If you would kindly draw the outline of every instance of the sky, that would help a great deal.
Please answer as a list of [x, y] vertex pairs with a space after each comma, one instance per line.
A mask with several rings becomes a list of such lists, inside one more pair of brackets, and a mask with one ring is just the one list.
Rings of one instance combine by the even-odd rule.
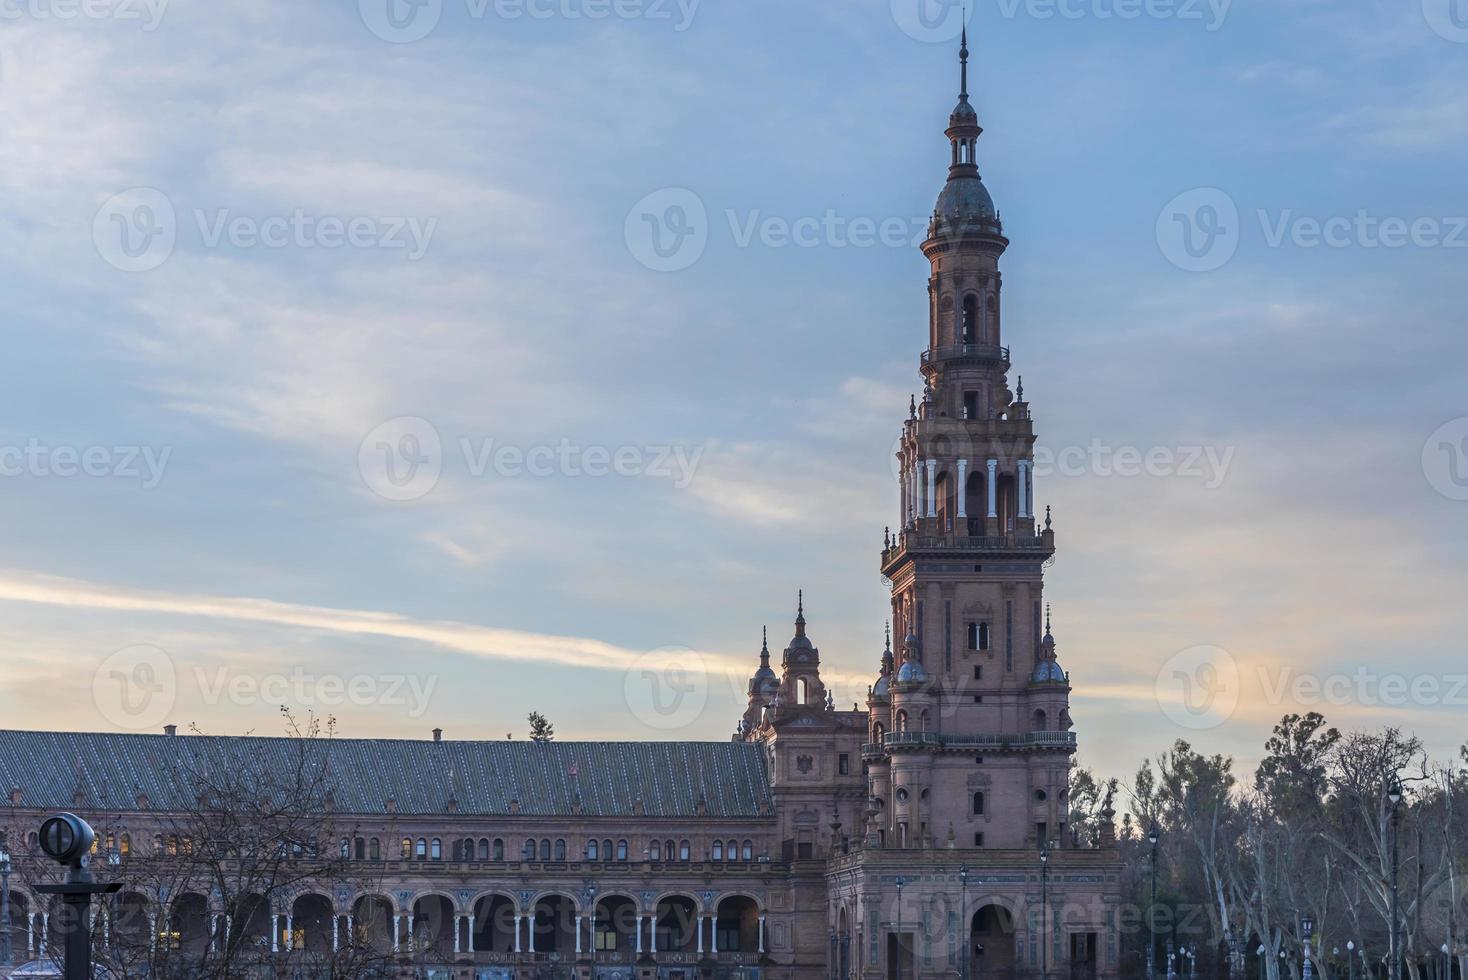
[[280, 708], [334, 718], [344, 736], [520, 738], [530, 709], [549, 715], [560, 739], [729, 738], [767, 625], [776, 652], [791, 636], [797, 589], [840, 705], [861, 701], [878, 667], [887, 602], [877, 563], [898, 506], [891, 461], [925, 341], [927, 263], [916, 246], [946, 172], [944, 126], [957, 92], [957, 32], [967, 17], [981, 170], [1005, 220], [1005, 336], [1040, 433], [1036, 505], [1052, 507], [1059, 552], [1046, 577], [1060, 662], [1071, 672], [1079, 763], [1121, 777], [1179, 738], [1252, 767], [1280, 715], [1316, 709], [1341, 728], [1407, 727], [1444, 760], [1465, 740], [1468, 506], [1467, 264], [1468, 10], [1463, 0], [975, 0], [826, 0], [0, 0], [0, 366], [0, 726], [53, 729], [280, 733]]

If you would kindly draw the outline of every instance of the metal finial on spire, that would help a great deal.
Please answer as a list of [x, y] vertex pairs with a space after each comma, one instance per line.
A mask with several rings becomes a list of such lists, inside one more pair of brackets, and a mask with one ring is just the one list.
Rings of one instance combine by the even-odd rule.
[[1047, 636], [1051, 631], [1051, 605], [1047, 600], [1046, 607], [1046, 630]]
[[968, 50], [966, 36], [966, 8], [963, 8], [963, 26], [961, 36], [960, 58], [961, 62], [961, 85], [960, 100], [966, 100], [968, 96], [967, 85]]
[[1023, 403], [1024, 397], [1023, 381], [1022, 376], [1018, 376], [1017, 393], [1017, 400]]
[[798, 591], [798, 604], [797, 617], [795, 623], [797, 630], [797, 635], [804, 635], [804, 628], [806, 624], [803, 612], [803, 589]]
[[769, 657], [767, 625], [762, 628], [762, 647], [760, 655], [762, 665], [768, 666]]
[[890, 651], [891, 633], [891, 625], [890, 620], [884, 622], [884, 651]]

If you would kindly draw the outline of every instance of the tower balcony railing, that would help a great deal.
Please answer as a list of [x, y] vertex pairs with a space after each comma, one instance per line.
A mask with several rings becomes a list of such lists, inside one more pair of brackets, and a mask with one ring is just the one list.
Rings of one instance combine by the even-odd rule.
[[1012, 749], [1017, 750], [1050, 748], [1073, 749], [1077, 746], [1076, 733], [1045, 731], [1009, 734], [999, 733], [946, 733], [918, 731], [884, 733], [881, 743], [868, 743], [862, 746], [863, 757], [869, 759], [879, 757], [893, 750], [932, 748], [956, 751], [967, 751], [975, 749]]
[[1010, 364], [1010, 352], [1007, 346], [984, 344], [958, 344], [930, 348], [922, 352], [920, 364], [926, 366], [937, 360], [969, 359], [999, 362], [1007, 368]]

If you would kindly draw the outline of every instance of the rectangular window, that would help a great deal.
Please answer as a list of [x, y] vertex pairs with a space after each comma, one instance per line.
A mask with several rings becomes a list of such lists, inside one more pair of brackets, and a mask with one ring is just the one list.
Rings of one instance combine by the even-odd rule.
[[964, 419], [974, 419], [978, 418], [978, 391], [966, 391], [963, 393], [964, 407]]
[[973, 695], [973, 703], [983, 703], [983, 695]]
[[1037, 845], [1044, 846], [1047, 841], [1047, 824], [1044, 822], [1038, 822], [1036, 825], [1036, 835]]
[[850, 762], [848, 754], [843, 753], [838, 755], [838, 774], [843, 775], [849, 775], [850, 769]]
[[986, 621], [968, 622], [967, 629], [967, 639], [968, 649], [972, 651], [988, 651], [991, 647], [991, 631], [990, 624]]
[[975, 680], [982, 680], [982, 665], [975, 665], [974, 667], [973, 676]]
[[984, 833], [974, 833], [973, 846], [976, 848], [980, 848], [984, 846]]
[[797, 858], [803, 860], [808, 860], [813, 858], [813, 844], [809, 842], [799, 842], [797, 846]]

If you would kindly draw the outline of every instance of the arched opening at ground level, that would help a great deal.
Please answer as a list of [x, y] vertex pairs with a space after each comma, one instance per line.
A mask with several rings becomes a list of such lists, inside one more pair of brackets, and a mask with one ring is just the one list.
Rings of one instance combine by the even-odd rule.
[[630, 954], [636, 951], [639, 918], [634, 901], [629, 897], [614, 895], [596, 900], [592, 933], [595, 954]]
[[457, 923], [451, 899], [441, 895], [429, 895], [418, 899], [414, 904], [411, 925], [412, 952], [432, 955], [439, 958], [451, 956], [454, 951], [454, 931]]
[[381, 953], [392, 952], [394, 943], [394, 915], [392, 902], [384, 895], [368, 895], [359, 898], [353, 906], [351, 925], [351, 937], [354, 945]]
[[981, 906], [973, 915], [970, 923], [969, 950], [971, 968], [968, 974], [973, 980], [998, 980], [1014, 976], [1018, 966], [1014, 920], [1008, 909], [996, 904]]
[[517, 919], [513, 900], [504, 895], [486, 895], [475, 901], [472, 924], [472, 950], [480, 952], [510, 952], [514, 950]]
[[330, 900], [318, 893], [299, 896], [292, 905], [291, 934], [291, 949], [314, 954], [329, 954], [333, 947], [333, 910]]
[[751, 953], [757, 951], [759, 944], [759, 910], [754, 900], [746, 896], [732, 896], [724, 899], [718, 904], [715, 920], [715, 947], [718, 952], [730, 952]]
[[696, 902], [691, 898], [680, 895], [666, 896], [658, 902], [654, 919], [655, 937], [655, 950], [659, 952], [690, 952], [696, 948]]
[[543, 896], [536, 901], [531, 923], [532, 931], [528, 948], [532, 952], [566, 954], [575, 952], [577, 944], [577, 914], [574, 900], [564, 895], [554, 894]]

